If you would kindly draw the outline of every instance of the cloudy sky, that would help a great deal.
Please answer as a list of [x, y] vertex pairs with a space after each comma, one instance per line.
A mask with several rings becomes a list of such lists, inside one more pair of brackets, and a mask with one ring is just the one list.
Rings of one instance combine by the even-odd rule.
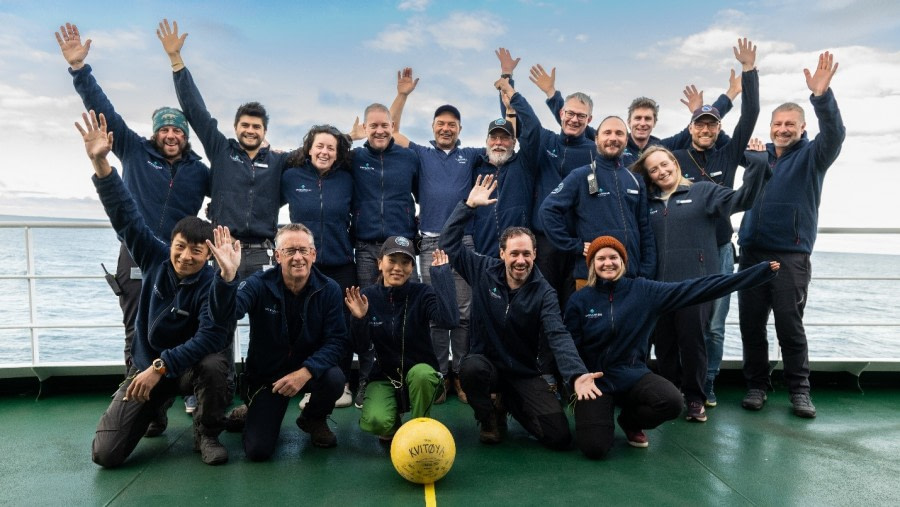
[[[346, 129], [367, 104], [377, 101], [389, 104], [395, 94], [396, 70], [411, 65], [421, 80], [404, 113], [404, 132], [421, 143], [431, 138], [430, 119], [436, 106], [450, 102], [461, 110], [465, 145], [482, 145], [485, 125], [499, 114], [492, 85], [500, 70], [493, 49], [504, 46], [523, 59], [516, 73], [518, 90], [536, 107], [545, 126], [555, 128], [540, 91], [527, 80], [527, 69], [535, 63], [557, 68], [557, 88], [564, 92], [585, 91], [595, 99], [595, 119], [611, 114], [625, 115], [629, 100], [640, 95], [653, 97], [662, 105], [656, 135], [668, 136], [688, 123], [687, 111], [679, 102], [684, 85], [692, 83], [705, 90], [709, 102], [725, 89], [730, 69], [739, 69], [731, 48], [739, 37], [747, 36], [758, 45], [762, 111], [755, 134], [768, 141], [768, 118], [774, 106], [787, 100], [809, 105], [802, 68], [815, 66], [819, 52], [832, 50], [841, 66], [832, 83], [848, 132], [841, 156], [828, 173], [821, 209], [820, 227], [900, 227], [900, 220], [888, 203], [896, 199], [900, 121], [900, 2], [829, 0], [820, 1], [648, 2], [437, 1], [417, 0], [354, 2], [287, 1], [91, 2], [0, 0], [0, 103], [10, 128], [3, 137], [4, 155], [0, 164], [0, 214], [102, 217], [90, 179], [91, 170], [73, 123], [83, 111], [53, 34], [62, 22], [74, 22], [93, 43], [87, 62], [116, 107], [135, 131], [150, 135], [150, 114], [159, 105], [176, 105], [169, 63], [154, 33], [159, 20], [167, 16], [189, 34], [183, 54], [213, 115], [227, 126], [238, 103], [258, 99], [272, 115], [268, 138], [275, 147], [294, 148], [311, 124], [329, 122]], [[725, 118], [725, 129], [732, 130], [738, 114]], [[808, 115], [810, 135], [819, 132], [814, 119]]]

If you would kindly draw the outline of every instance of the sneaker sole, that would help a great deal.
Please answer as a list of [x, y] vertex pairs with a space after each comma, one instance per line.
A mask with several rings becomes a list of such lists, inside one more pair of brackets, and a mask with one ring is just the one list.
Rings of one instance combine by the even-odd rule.
[[704, 415], [705, 416], [698, 417], [688, 416], [687, 415], [685, 419], [690, 422], [692, 422], [705, 423], [708, 419], [708, 417]]
[[705, 406], [710, 408], [718, 406], [717, 405], [717, 401], [714, 401], [706, 400], [704, 403]]
[[628, 445], [632, 446], [632, 447], [641, 449], [648, 448], [649, 446], [649, 442], [635, 442], [628, 440], [630, 441], [627, 441]]

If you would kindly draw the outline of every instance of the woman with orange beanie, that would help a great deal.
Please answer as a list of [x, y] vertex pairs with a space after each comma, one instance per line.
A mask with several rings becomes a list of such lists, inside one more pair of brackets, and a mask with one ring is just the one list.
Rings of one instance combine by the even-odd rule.
[[761, 284], [773, 277], [780, 266], [777, 262], [763, 262], [752, 268], [730, 275], [718, 274], [681, 282], [671, 283], [624, 277], [627, 263], [626, 248], [612, 236], [600, 236], [589, 245], [587, 255], [588, 285], [570, 298], [565, 314], [565, 323], [587, 368], [591, 371], [604, 372], [595, 382], [604, 395], [594, 400], [577, 400], [574, 405], [577, 445], [588, 458], [597, 459], [604, 457], [612, 446], [614, 431], [613, 416], [617, 405], [623, 407], [617, 421], [624, 431], [629, 444], [635, 447], [648, 447], [648, 440], [644, 432], [678, 416], [683, 406], [682, 396], [678, 388], [664, 378], [651, 372], [646, 364], [650, 335], [660, 315], [682, 307], [718, 298], [727, 293]]

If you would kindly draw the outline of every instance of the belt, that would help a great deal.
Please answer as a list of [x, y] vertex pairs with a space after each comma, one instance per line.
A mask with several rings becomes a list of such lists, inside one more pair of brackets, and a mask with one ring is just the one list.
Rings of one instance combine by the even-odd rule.
[[241, 241], [241, 245], [242, 249], [266, 249], [275, 248], [271, 241], [267, 240], [261, 242], [247, 242]]

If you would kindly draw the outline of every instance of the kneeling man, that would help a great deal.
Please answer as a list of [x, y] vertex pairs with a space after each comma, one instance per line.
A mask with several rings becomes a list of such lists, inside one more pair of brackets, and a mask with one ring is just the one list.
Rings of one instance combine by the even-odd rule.
[[112, 169], [106, 157], [113, 145], [113, 134], [107, 132], [106, 120], [102, 114], [98, 117], [92, 112], [83, 116], [86, 127], [76, 124], [84, 139], [86, 151], [94, 167], [93, 181], [113, 227], [144, 274], [132, 348], [133, 360], [128, 376], [113, 396], [113, 400], [99, 422], [92, 446], [92, 461], [104, 467], [120, 466], [134, 449], [164, 403], [177, 394], [197, 394], [198, 407], [194, 414], [194, 450], [200, 451], [204, 462], [214, 466], [228, 461], [228, 452], [217, 437], [224, 428], [224, 413], [230, 394], [227, 387], [228, 357], [222, 352], [228, 344], [227, 331], [209, 318], [208, 301], [214, 270], [207, 265], [210, 253], [207, 243], [213, 236], [213, 225], [196, 217], [186, 217], [177, 222], [171, 234], [171, 245], [167, 245], [155, 236], [147, 225], [118, 173]]

